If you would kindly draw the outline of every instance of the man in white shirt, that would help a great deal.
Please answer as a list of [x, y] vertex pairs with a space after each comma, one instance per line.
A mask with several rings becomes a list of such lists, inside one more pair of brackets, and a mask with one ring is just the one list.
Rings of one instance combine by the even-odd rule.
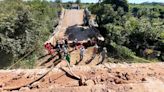
[[82, 45], [81, 44], [80, 51], [80, 61], [84, 60], [83, 59], [84, 54], [85, 50], [84, 46]]

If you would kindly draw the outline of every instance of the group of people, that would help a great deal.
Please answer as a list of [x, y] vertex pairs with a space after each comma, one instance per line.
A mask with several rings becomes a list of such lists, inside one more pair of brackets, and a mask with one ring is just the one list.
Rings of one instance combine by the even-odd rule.
[[62, 40], [57, 40], [55, 45], [54, 49], [56, 49], [57, 54], [59, 58], [60, 59], [66, 57], [68, 54], [68, 40], [63, 38]]
[[49, 53], [49, 54], [54, 55], [55, 53], [56, 52], [60, 60], [62, 57], [62, 52], [64, 55], [63, 54], [64, 58], [68, 53], [68, 40], [64, 38], [60, 39], [62, 40], [57, 40], [55, 45], [52, 44], [48, 42], [45, 44], [45, 47]]
[[[57, 59], [60, 59], [65, 58], [70, 64], [70, 57], [67, 56], [71, 56], [69, 54], [68, 48], [69, 48], [68, 44], [68, 40], [63, 38], [62, 40], [57, 40], [55, 45], [50, 44], [52, 43], [47, 43], [45, 44], [45, 48], [48, 50], [49, 54], [53, 55], [55, 52], [56, 52], [59, 58]], [[93, 53], [91, 59], [94, 59], [95, 58], [97, 54], [99, 54], [101, 59], [99, 63], [97, 64], [102, 64], [104, 60], [106, 57], [107, 50], [105, 46], [101, 51], [99, 50], [100, 48], [97, 44], [96, 42], [93, 48]], [[74, 50], [75, 50], [79, 49], [80, 51], [79, 56], [80, 54], [80, 58], [79, 61], [82, 61], [85, 55], [86, 48], [83, 44], [79, 43], [77, 39], [75, 39], [75, 41], [74, 39], [72, 43], [73, 49]]]
[[[95, 55], [99, 55], [99, 60], [100, 62], [96, 65], [101, 64], [104, 62], [104, 61], [106, 57], [107, 52], [107, 48], [105, 47], [101, 48], [103, 47], [98, 46], [98, 45], [95, 41], [94, 45], [95, 44], [93, 47], [93, 53], [91, 59], [92, 60], [97, 56]], [[80, 60], [78, 61], [82, 61], [84, 56], [85, 56], [85, 52], [86, 50], [84, 45], [80, 44]]]
[[93, 48], [93, 52], [91, 60], [92, 59], [93, 60], [96, 56], [98, 53], [100, 57], [100, 61], [99, 59], [100, 62], [96, 65], [101, 64], [104, 62], [104, 61], [106, 57], [107, 51], [106, 47], [103, 47], [103, 48], [99, 46], [96, 44], [95, 44]]

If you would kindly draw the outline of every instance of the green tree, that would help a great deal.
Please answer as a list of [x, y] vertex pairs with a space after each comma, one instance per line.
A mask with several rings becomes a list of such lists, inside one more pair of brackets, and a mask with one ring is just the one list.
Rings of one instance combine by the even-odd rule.
[[[33, 46], [37, 40], [37, 38], [36, 34], [38, 33], [37, 31], [33, 31], [36, 27], [36, 25], [32, 19], [28, 11], [24, 10], [22, 11], [18, 11], [18, 15], [12, 18], [13, 17], [8, 17], [5, 21], [4, 19], [2, 24], [1, 22], [0, 28], [0, 32], [1, 36], [0, 35], [1, 41], [1, 45], [0, 43], [1, 51], [2, 51], [6, 53], [6, 56], [10, 56], [10, 58], [18, 58], [22, 56], [29, 51], [31, 51], [33, 48], [34, 50]], [[5, 60], [1, 62], [3, 62], [6, 60], [4, 59]]]
[[37, 58], [35, 57], [38, 57], [43, 54], [43, 44], [48, 38], [50, 34], [53, 30], [55, 25], [57, 24], [58, 20], [57, 12], [61, 10], [58, 8], [56, 3], [49, 2], [44, 0], [35, 0], [24, 2], [26, 1], [18, 0], [3, 0], [5, 1], [0, 1], [0, 59], [1, 57], [0, 68], [1, 68], [5, 67], [9, 65], [14, 61], [16, 61], [22, 57], [29, 52], [33, 51], [34, 49], [36, 50], [32, 53], [21, 62], [15, 66], [22, 67], [32, 68], [34, 65]]
[[62, 0], [55, 0], [56, 3], [62, 3]]
[[[128, 3], [127, 5], [127, 0], [103, 0], [97, 4], [90, 5], [89, 10], [94, 14], [96, 14], [96, 21], [98, 24], [100, 31], [100, 32], [105, 38], [106, 39], [105, 44], [109, 48], [111, 56], [112, 55], [121, 56], [126, 57], [124, 56], [129, 56], [128, 53], [133, 52], [137, 53], [136, 54], [136, 55], [141, 56], [145, 49], [150, 49], [153, 51], [152, 55], [153, 55], [158, 58], [163, 58], [164, 53], [163, 49], [164, 43], [163, 45], [164, 40], [162, 34], [163, 36], [163, 31], [164, 25], [163, 27], [164, 22], [162, 17], [163, 15], [162, 11], [164, 10], [163, 7], [159, 6], [153, 7], [155, 6], [132, 5], [129, 7]], [[162, 53], [160, 57], [156, 54], [160, 54], [159, 53], [155, 53], [153, 52], [158, 52]], [[115, 52], [114, 51], [118, 53], [113, 54], [111, 54]], [[112, 43], [116, 44], [117, 45], [112, 45]], [[124, 52], [119, 52], [119, 51], [123, 51]], [[127, 50], [130, 49], [132, 50]], [[123, 54], [118, 54], [121, 53]]]
[[79, 4], [81, 3], [81, 0], [75, 0], [77, 1], [74, 3]]
[[121, 7], [125, 10], [124, 11], [128, 12], [129, 8], [127, 0], [103, 0], [103, 3], [108, 4], [112, 4], [114, 9], [115, 10], [116, 10], [120, 7]]

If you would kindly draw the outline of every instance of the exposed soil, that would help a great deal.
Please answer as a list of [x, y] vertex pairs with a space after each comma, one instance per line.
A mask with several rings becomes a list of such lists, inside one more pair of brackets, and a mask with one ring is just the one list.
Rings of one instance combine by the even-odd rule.
[[[140, 92], [163, 92], [164, 90], [164, 63], [151, 63], [147, 64], [142, 63], [138, 64], [108, 64], [96, 66], [75, 66], [71, 68], [74, 73], [79, 76], [81, 76], [81, 80], [77, 79], [65, 72], [60, 68], [55, 68], [50, 72], [43, 78], [37, 82], [33, 83], [31, 86], [23, 87], [19, 89], [17, 89], [17, 91], [29, 91], [38, 92], [36, 91], [45, 92], [52, 92], [50, 91], [57, 92], [84, 92], [84, 90], [88, 92]], [[45, 73], [48, 69], [36, 69], [24, 70], [20, 69], [22, 70], [7, 70], [9, 71], [1, 70], [0, 73], [0, 89], [12, 87], [16, 87], [16, 86], [25, 84], [25, 83], [37, 78], [38, 77]], [[66, 67], [63, 68], [69, 73], [69, 69]], [[11, 91], [15, 91], [15, 90], [11, 90]]]

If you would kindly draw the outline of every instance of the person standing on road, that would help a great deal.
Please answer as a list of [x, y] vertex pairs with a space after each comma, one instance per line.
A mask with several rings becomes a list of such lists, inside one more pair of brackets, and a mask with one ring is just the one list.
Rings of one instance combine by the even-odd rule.
[[61, 51], [58, 47], [56, 50], [57, 51], [58, 59], [61, 59], [62, 58]]
[[66, 49], [65, 45], [62, 45], [62, 49], [64, 53], [64, 58], [67, 56], [68, 52], [67, 47]]
[[76, 47], [78, 42], [76, 38], [73, 42], [73, 43], [74, 50], [78, 49]]
[[98, 48], [99, 48], [97, 44], [95, 44], [93, 49], [93, 53], [92, 58], [93, 60], [98, 52]]
[[57, 39], [55, 48], [61, 50], [61, 45], [60, 45], [58, 40]]
[[107, 51], [106, 47], [104, 47], [100, 54], [101, 59], [99, 63], [96, 65], [102, 64], [104, 61], [106, 57]]
[[84, 46], [82, 45], [81, 44], [80, 51], [80, 61], [84, 60], [83, 59], [84, 54], [85, 50]]
[[61, 59], [62, 58], [61, 51], [61, 47], [58, 40], [57, 39], [55, 48], [57, 53], [57, 54], [59, 58], [57, 59]]
[[68, 39], [64, 39], [64, 42], [67, 49], [68, 49]]
[[69, 66], [71, 62], [70, 61], [70, 57], [71, 59], [70, 54], [67, 54], [65, 58], [66, 60], [69, 64]]

